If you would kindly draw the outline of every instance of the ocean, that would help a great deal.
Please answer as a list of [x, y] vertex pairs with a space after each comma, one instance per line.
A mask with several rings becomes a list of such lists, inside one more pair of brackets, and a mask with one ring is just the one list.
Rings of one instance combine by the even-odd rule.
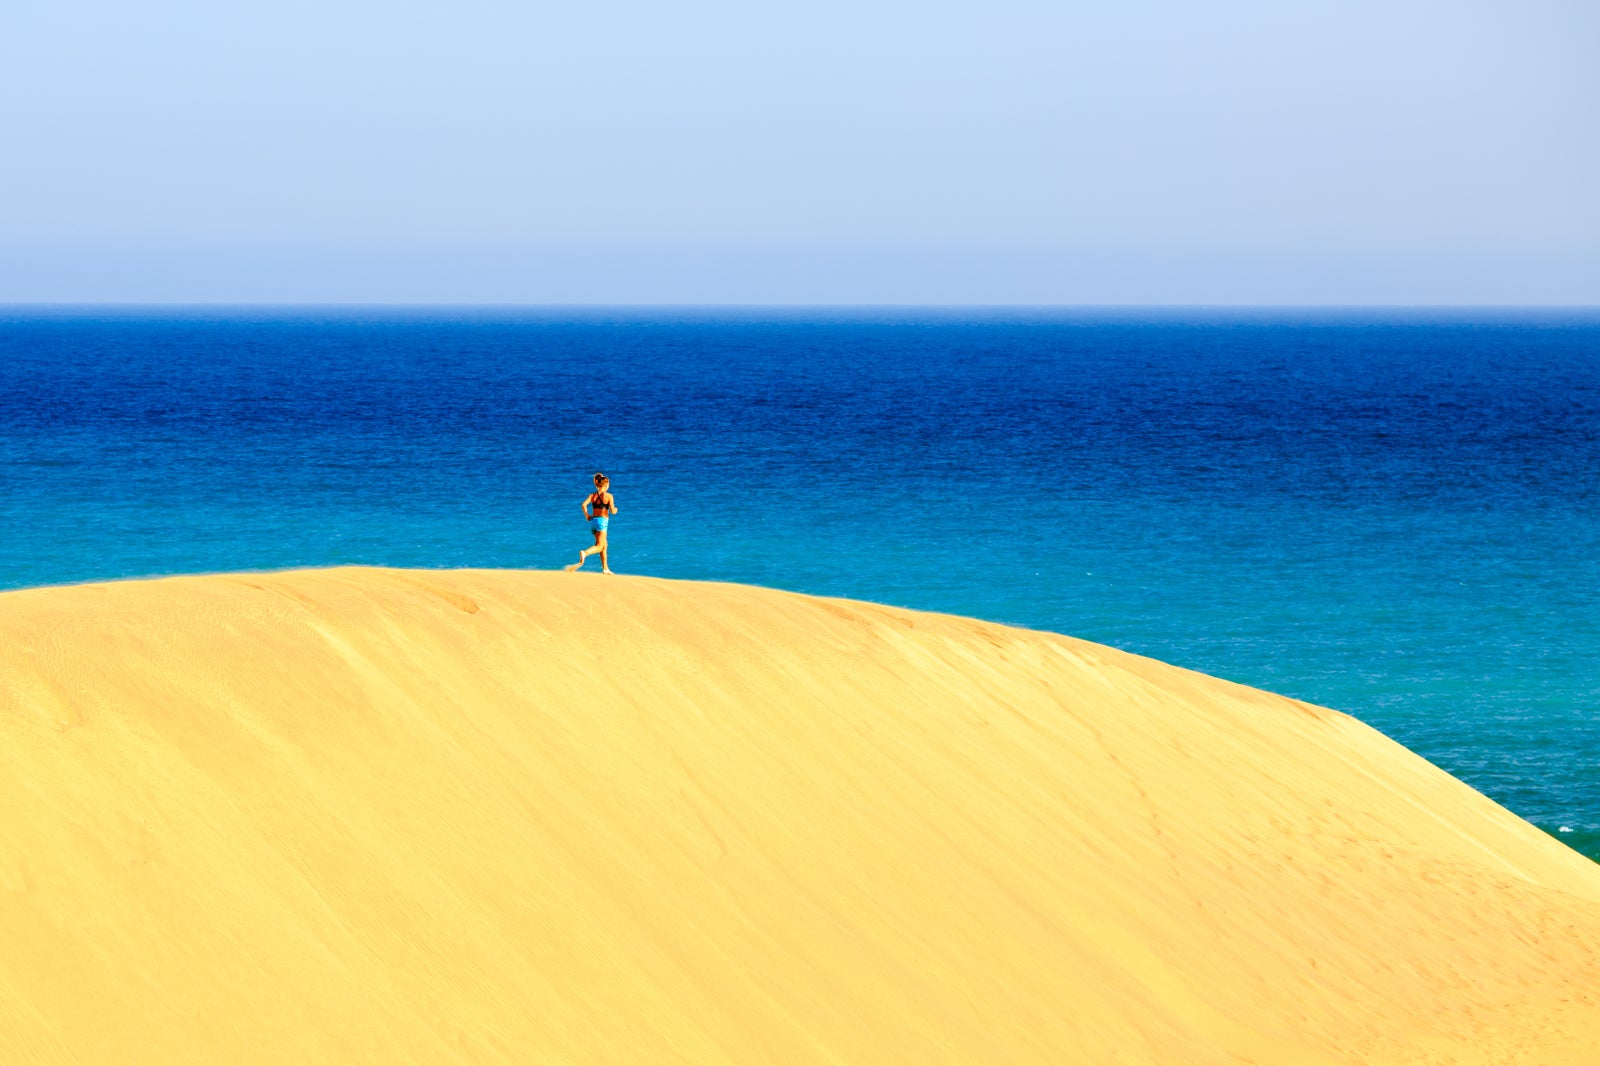
[[1343, 710], [1374, 726], [1592, 858], [1600, 851], [1600, 313], [1548, 311], [1094, 311], [760, 310], [20, 309], [0, 309], [0, 589], [174, 573], [337, 565], [559, 568], [590, 542], [579, 508], [597, 469], [613, 478], [612, 566], [617, 572], [748, 583], [969, 615], [1078, 636]]

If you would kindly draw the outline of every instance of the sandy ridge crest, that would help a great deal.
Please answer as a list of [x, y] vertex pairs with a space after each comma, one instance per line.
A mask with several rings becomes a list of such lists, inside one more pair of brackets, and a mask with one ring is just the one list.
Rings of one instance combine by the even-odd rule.
[[516, 571], [402, 571], [347, 568], [86, 585], [0, 593], [0, 1062], [309, 1062], [1592, 1063], [1600, 1060], [1600, 868], [1350, 717], [1081, 641], [956, 618], [728, 585]]

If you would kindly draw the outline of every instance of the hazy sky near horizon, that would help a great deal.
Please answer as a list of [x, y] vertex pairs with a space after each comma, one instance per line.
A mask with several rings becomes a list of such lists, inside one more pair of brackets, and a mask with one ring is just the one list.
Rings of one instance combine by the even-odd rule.
[[0, 13], [0, 301], [238, 301], [1160, 303], [1600, 303], [1600, 6], [1589, 0], [1389, 0], [896, 3], [560, 5], [493, 2], [96, 2], [9, 0]]

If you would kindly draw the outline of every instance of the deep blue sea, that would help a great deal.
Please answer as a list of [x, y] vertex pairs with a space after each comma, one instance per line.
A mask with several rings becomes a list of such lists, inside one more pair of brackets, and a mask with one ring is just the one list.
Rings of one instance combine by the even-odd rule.
[[1341, 312], [504, 311], [0, 309], [0, 588], [172, 573], [359, 563], [413, 567], [560, 567], [590, 540], [578, 509], [596, 469], [610, 474], [621, 513], [612, 521], [613, 567], [620, 572], [743, 582], [954, 612], [1081, 636], [1344, 710], [1370, 723], [1586, 854], [1600, 855], [1600, 313]]

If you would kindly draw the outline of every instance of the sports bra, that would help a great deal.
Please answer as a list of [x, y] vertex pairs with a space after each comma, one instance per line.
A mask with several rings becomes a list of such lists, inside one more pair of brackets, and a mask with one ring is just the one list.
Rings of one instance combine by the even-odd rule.
[[591, 512], [596, 516], [609, 515], [611, 508], [609, 493], [596, 492], [590, 495]]

